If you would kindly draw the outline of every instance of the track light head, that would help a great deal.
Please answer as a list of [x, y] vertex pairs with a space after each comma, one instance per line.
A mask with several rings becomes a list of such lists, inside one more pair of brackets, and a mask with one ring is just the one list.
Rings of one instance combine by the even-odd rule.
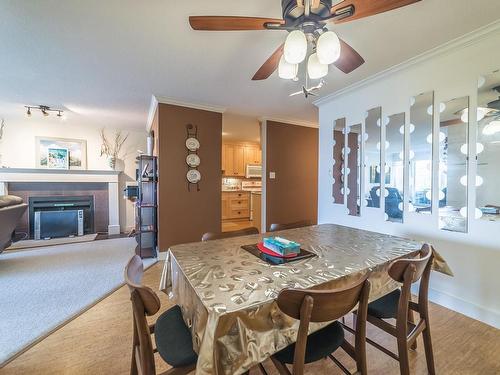
[[26, 113], [28, 117], [31, 117], [32, 113], [31, 112], [31, 108], [29, 107], [27, 107], [27, 112]]

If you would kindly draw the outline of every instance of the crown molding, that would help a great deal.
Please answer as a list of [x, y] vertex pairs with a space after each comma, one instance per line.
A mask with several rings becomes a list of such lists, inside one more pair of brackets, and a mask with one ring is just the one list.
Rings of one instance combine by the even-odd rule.
[[399, 71], [407, 69], [412, 66], [434, 57], [449, 54], [456, 51], [477, 43], [489, 37], [493, 34], [500, 31], [500, 19], [464, 35], [452, 40], [407, 60], [366, 78], [351, 85], [316, 100], [312, 103], [318, 107], [334, 99], [351, 92], [383, 79]]
[[283, 118], [267, 117], [261, 117], [260, 116], [259, 121], [263, 122], [264, 121], [269, 121], [282, 123], [306, 127], [317, 128], [319, 127], [319, 124], [314, 122], [303, 121], [290, 119]]
[[224, 113], [226, 110], [226, 108], [207, 104], [195, 103], [186, 102], [182, 101], [172, 98], [154, 95], [152, 95], [148, 116], [147, 125], [146, 127], [148, 131], [150, 131], [154, 117], [155, 112], [159, 104], [166, 104], [171, 105], [202, 110], [213, 112]]

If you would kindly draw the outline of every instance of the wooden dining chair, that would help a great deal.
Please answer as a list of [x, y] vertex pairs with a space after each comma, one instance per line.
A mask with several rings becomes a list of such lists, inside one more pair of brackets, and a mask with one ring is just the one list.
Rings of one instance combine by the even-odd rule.
[[[366, 318], [370, 284], [366, 277], [343, 289], [324, 290], [283, 289], [278, 296], [277, 303], [282, 312], [291, 317], [300, 320], [296, 342], [270, 357], [281, 375], [302, 375], [304, 371], [304, 365], [329, 357], [345, 374], [350, 374], [349, 370], [331, 354], [341, 346], [356, 362], [358, 374], [367, 374], [366, 355]], [[336, 320], [350, 312], [358, 304], [359, 317], [357, 321], [354, 348], [344, 337], [344, 331], [341, 323]], [[309, 322], [328, 322], [335, 320], [334, 322], [308, 336]], [[286, 365], [291, 363], [293, 367], [291, 374]]]
[[271, 224], [269, 231], [269, 232], [282, 231], [280, 230], [294, 229], [309, 226], [313, 225], [311, 224], [313, 223], [309, 220], [303, 220], [299, 221], [285, 224], [275, 223]]
[[259, 234], [259, 230], [257, 228], [253, 227], [243, 229], [234, 231], [222, 232], [218, 233], [210, 232], [205, 233], [202, 237], [202, 241], [205, 241], [221, 239], [236, 237], [250, 235]]
[[[429, 281], [433, 258], [431, 245], [424, 244], [419, 254], [419, 258], [411, 259], [402, 259], [394, 261], [390, 266], [388, 272], [391, 278], [402, 283], [402, 287], [373, 302], [368, 305], [368, 321], [393, 336], [397, 338], [398, 356], [394, 353], [367, 337], [366, 341], [393, 358], [399, 361], [401, 375], [406, 375], [410, 374], [408, 348], [416, 349], [416, 339], [422, 332], [424, 344], [428, 373], [432, 375], [435, 374], [435, 370], [430, 330], [428, 306], [428, 297]], [[411, 286], [420, 280], [418, 300], [415, 304], [411, 299]], [[413, 310], [419, 314], [419, 322], [415, 323], [413, 317]], [[393, 325], [384, 320], [395, 318], [397, 324]]]
[[[130, 290], [133, 312], [133, 340], [131, 368], [130, 375], [156, 375], [154, 353], [159, 353], [160, 357], [173, 368], [161, 374], [166, 375], [176, 375], [187, 374], [196, 368], [197, 355], [193, 350], [191, 333], [184, 322], [180, 307], [175, 306], [161, 314], [153, 325], [148, 324], [146, 317], [156, 314], [161, 306], [158, 296], [148, 287], [142, 285], [143, 265], [141, 258], [135, 254], [130, 260], [125, 269], [125, 281]], [[154, 334], [156, 349], [153, 348], [151, 335]]]

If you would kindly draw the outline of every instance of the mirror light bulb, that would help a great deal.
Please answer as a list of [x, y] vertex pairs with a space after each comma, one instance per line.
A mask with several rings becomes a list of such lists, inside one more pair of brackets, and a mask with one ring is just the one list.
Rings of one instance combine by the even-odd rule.
[[[444, 142], [446, 138], [446, 134], [442, 132], [440, 132], [439, 135], [439, 141], [440, 143]], [[427, 137], [427, 143], [432, 144], [433, 136], [431, 132]]]
[[[475, 208], [474, 213], [475, 220], [476, 219], [480, 219], [483, 215], [482, 211], [478, 208]], [[460, 214], [463, 218], [467, 218], [467, 207], [462, 207], [459, 212], [460, 212]]]
[[499, 132], [500, 132], [500, 120], [496, 120], [491, 122], [484, 127], [482, 131], [483, 135], [493, 135]]
[[319, 62], [322, 64], [327, 65], [331, 64], [335, 62], [339, 59], [341, 52], [341, 45], [340, 40], [335, 32], [329, 31], [324, 33], [318, 38], [317, 43], [316, 50], [318, 57]]
[[307, 39], [304, 33], [300, 30], [295, 30], [290, 32], [286, 39], [284, 47], [284, 56], [286, 60], [289, 64], [300, 64], [306, 58], [308, 44], [307, 43]]
[[[446, 107], [445, 103], [440, 103], [439, 107], [440, 113], [443, 113], [445, 111]], [[433, 113], [433, 105], [431, 104], [427, 109], [427, 113], [430, 115], [434, 114]]]
[[[481, 143], [476, 143], [476, 154], [479, 154], [483, 152], [484, 150], [484, 145]], [[467, 155], [468, 153], [468, 144], [466, 143], [461, 146], [460, 150], [462, 154]]]

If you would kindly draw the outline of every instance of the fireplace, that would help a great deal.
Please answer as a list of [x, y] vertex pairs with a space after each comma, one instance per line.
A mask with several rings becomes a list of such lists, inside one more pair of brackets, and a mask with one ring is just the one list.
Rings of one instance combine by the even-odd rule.
[[56, 196], [38, 197], [29, 197], [29, 228], [30, 238], [37, 239], [44, 239], [61, 237], [76, 236], [92, 233], [94, 233], [94, 200], [93, 196]]

